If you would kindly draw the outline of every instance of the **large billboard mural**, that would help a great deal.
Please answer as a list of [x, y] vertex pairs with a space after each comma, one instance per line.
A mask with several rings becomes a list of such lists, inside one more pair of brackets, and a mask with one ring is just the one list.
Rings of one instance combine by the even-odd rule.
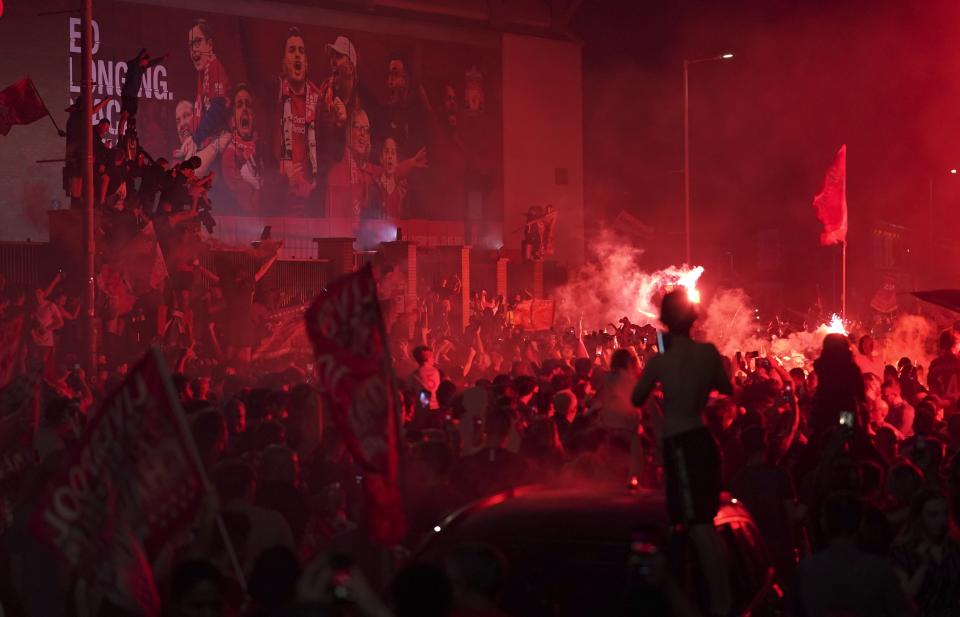
[[[361, 237], [364, 225], [413, 219], [460, 221], [502, 221], [501, 74], [499, 49], [310, 25], [103, 1], [97, 3], [94, 44], [95, 102], [110, 99], [93, 120], [109, 120], [105, 141], [116, 141], [123, 109], [136, 108], [135, 127], [141, 147], [155, 159], [164, 158], [172, 165], [195, 156], [202, 162], [198, 174], [215, 173], [210, 194], [214, 215], [330, 219]], [[69, 17], [70, 97], [80, 95], [80, 19]], [[137, 96], [121, 100], [128, 64], [144, 53], [148, 55]]]

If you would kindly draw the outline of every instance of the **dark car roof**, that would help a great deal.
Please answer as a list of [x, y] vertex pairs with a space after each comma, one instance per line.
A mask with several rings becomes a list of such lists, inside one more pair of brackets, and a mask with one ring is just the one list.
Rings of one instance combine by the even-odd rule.
[[[532, 486], [517, 488], [494, 495], [474, 503], [454, 513], [439, 525], [440, 536], [451, 532], [461, 541], [473, 539], [474, 535], [487, 541], [502, 535], [521, 535], [528, 538], [575, 534], [577, 539], [583, 541], [608, 541], [626, 538], [637, 527], [660, 530], [665, 533], [669, 527], [666, 504], [662, 492], [643, 490], [634, 492], [597, 489], [589, 487], [557, 488]], [[736, 517], [750, 518], [745, 509], [736, 501], [725, 497], [716, 522]]]
[[[415, 557], [417, 561], [442, 562], [449, 550], [463, 543], [477, 543], [495, 547], [505, 556], [511, 572], [502, 605], [512, 614], [534, 615], [555, 614], [539, 610], [544, 606], [564, 606], [564, 614], [610, 614], [630, 581], [627, 566], [633, 534], [640, 530], [667, 550], [676, 537], [671, 537], [665, 500], [661, 492], [646, 491], [628, 492], [585, 487], [570, 488], [521, 487], [483, 499], [453, 514], [438, 526]], [[715, 522], [723, 523], [750, 519], [744, 508], [726, 497]]]

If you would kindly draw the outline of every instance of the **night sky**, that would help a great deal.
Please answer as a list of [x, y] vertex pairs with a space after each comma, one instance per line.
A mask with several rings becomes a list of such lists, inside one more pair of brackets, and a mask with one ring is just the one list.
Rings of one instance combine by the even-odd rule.
[[[572, 27], [584, 44], [585, 198], [588, 212], [599, 213], [588, 225], [625, 210], [655, 227], [656, 237], [647, 243], [652, 266], [682, 260], [682, 140], [681, 61], [733, 51], [735, 59], [690, 67], [691, 164], [694, 260], [733, 284], [775, 278], [789, 286], [794, 305], [808, 300], [816, 284], [829, 289], [828, 269], [836, 253], [817, 247], [818, 227], [810, 203], [839, 145], [848, 144], [851, 284], [871, 294], [879, 277], [870, 248], [871, 230], [878, 220], [903, 226], [912, 257], [901, 259], [900, 266], [921, 275], [916, 285], [957, 286], [951, 276], [936, 274], [929, 253], [929, 178], [935, 178], [935, 232], [940, 241], [950, 242], [960, 196], [960, 176], [950, 176], [946, 169], [960, 165], [960, 31], [960, 4], [947, 2], [778, 0], [732, 2], [686, 1], [584, 3]], [[779, 239], [780, 259], [758, 258], [758, 233]]]

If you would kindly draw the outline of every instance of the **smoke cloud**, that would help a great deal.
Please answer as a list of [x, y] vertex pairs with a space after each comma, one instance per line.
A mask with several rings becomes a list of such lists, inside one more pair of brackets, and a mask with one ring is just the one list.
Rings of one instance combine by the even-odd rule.
[[[695, 281], [702, 269], [674, 266], [648, 273], [641, 266], [642, 249], [613, 230], [603, 229], [593, 244], [589, 261], [573, 272], [568, 283], [555, 291], [558, 318], [567, 323], [574, 323], [582, 316], [587, 329], [599, 329], [626, 316], [634, 323], [658, 325], [658, 303], [662, 290]], [[695, 334], [696, 338], [713, 343], [722, 354], [731, 357], [738, 352], [756, 352], [775, 355], [787, 369], [797, 367], [809, 369], [821, 350], [823, 339], [831, 331], [826, 323], [814, 330], [794, 332], [784, 337], [771, 337], [766, 333], [749, 296], [742, 288], [726, 289], [721, 288], [704, 297]], [[892, 333], [877, 337], [877, 353], [886, 364], [894, 364], [904, 356], [927, 367], [934, 354], [937, 325], [922, 315], [904, 314], [897, 319]]]
[[917, 363], [927, 367], [935, 356], [935, 345], [938, 332], [936, 324], [931, 320], [920, 315], [904, 314], [899, 317], [895, 323], [893, 332], [886, 337], [878, 347], [880, 356], [884, 363], [895, 365], [900, 358], [907, 357]]
[[575, 323], [582, 315], [585, 327], [593, 329], [612, 323], [616, 324], [623, 316], [638, 324], [657, 323], [659, 295], [663, 290], [678, 286], [693, 286], [704, 269], [673, 266], [652, 272], [645, 272], [639, 263], [644, 251], [608, 228], [598, 232], [596, 240], [590, 243], [588, 261], [570, 274], [569, 282], [554, 291], [558, 317], [568, 323]]

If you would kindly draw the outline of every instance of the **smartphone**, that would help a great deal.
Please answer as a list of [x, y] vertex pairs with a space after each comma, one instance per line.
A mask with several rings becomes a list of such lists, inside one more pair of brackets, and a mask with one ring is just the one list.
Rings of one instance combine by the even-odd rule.
[[425, 390], [421, 390], [419, 397], [419, 403], [424, 409], [429, 408], [430, 404], [431, 396], [429, 392]]
[[342, 554], [336, 554], [330, 557], [331, 578], [330, 579], [330, 593], [333, 598], [335, 603], [346, 603], [351, 601], [351, 592], [350, 587], [352, 562], [349, 556]]
[[841, 411], [839, 415], [839, 425], [843, 427], [852, 428], [854, 425], [854, 415], [852, 411]]
[[758, 358], [761, 352], [757, 351], [751, 351], [746, 353], [745, 357], [748, 359], [754, 358]]
[[791, 384], [788, 383], [784, 385], [780, 403], [789, 405], [793, 403], [793, 389]]

